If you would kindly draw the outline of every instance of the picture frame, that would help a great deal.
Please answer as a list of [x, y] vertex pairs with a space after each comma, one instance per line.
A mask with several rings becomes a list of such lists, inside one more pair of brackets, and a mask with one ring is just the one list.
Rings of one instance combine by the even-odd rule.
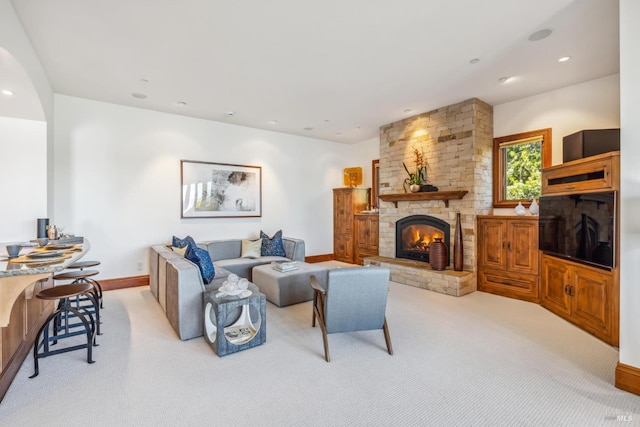
[[261, 217], [262, 171], [261, 166], [254, 166], [186, 160], [181, 160], [181, 218], [217, 218], [240, 217]]

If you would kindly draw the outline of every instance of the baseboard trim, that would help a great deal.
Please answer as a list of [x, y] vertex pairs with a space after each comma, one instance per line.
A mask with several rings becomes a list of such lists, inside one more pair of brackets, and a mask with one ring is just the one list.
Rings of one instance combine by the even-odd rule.
[[142, 286], [149, 286], [149, 275], [144, 275], [142, 276], [137, 276], [121, 278], [100, 280], [99, 281], [103, 291], [107, 291], [128, 288]]
[[618, 363], [616, 367], [615, 374], [615, 387], [640, 396], [640, 368], [635, 367], [620, 363]]
[[327, 261], [335, 260], [335, 258], [334, 254], [323, 254], [325, 255], [321, 255], [309, 256], [305, 257], [305, 262], [310, 263], [315, 263]]

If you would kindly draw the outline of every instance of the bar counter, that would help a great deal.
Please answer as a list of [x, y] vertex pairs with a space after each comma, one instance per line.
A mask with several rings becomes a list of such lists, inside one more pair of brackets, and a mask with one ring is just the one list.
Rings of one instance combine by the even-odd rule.
[[[36, 261], [25, 256], [31, 252], [40, 250], [36, 247], [24, 247], [21, 251], [20, 257], [10, 261], [6, 255], [5, 248], [6, 244], [0, 243], [0, 400], [3, 398], [25, 357], [31, 351], [37, 331], [53, 310], [52, 302], [37, 299], [35, 295], [42, 290], [53, 286], [53, 274], [61, 271], [84, 256], [90, 250], [90, 243], [85, 238], [83, 243], [74, 243], [74, 251], [65, 251], [65, 258], [56, 261], [46, 258]], [[26, 262], [14, 262], [22, 259]]]

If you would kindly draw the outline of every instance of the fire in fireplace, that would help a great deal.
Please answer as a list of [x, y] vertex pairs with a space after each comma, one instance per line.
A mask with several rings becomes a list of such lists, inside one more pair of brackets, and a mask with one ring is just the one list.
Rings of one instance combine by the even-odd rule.
[[[413, 215], [402, 219], [396, 222], [396, 258], [402, 258], [428, 262], [429, 260], [429, 244], [436, 238], [441, 238], [448, 248], [450, 248], [450, 225], [446, 222], [432, 216], [424, 215]], [[448, 258], [447, 263], [448, 265], [450, 257]]]

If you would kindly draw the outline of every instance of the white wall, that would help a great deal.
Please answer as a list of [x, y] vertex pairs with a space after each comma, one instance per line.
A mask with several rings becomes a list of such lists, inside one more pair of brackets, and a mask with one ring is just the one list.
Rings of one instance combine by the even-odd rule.
[[363, 184], [358, 187], [370, 188], [372, 184], [372, 161], [379, 158], [380, 146], [379, 137], [375, 137], [357, 144], [349, 145], [351, 164], [349, 167], [356, 167], [358, 166], [362, 167], [363, 173]]
[[[617, 74], [578, 84], [499, 105], [494, 106], [494, 138], [544, 128], [552, 128], [552, 164], [562, 164], [562, 138], [577, 131], [587, 129], [620, 128], [619, 82], [621, 77]], [[514, 213], [513, 209], [493, 209], [493, 215], [510, 215]]]
[[637, 165], [640, 161], [640, 123], [637, 110], [640, 103], [640, 58], [637, 47], [637, 42], [640, 38], [640, 29], [637, 24], [640, 19], [640, 3], [636, 0], [620, 0], [620, 62], [621, 146], [621, 190], [621, 236], [620, 325], [620, 362], [640, 369], [640, 305], [640, 169]]
[[4, 48], [12, 54], [25, 70], [29, 76], [39, 96], [43, 111], [47, 120], [51, 121], [53, 117], [53, 92], [47, 76], [35, 52], [32, 47], [12, 6], [10, 0], [0, 0], [0, 46]]
[[[29, 134], [32, 139], [26, 145], [37, 145], [39, 152], [33, 154], [34, 159], [39, 159], [42, 154], [46, 160], [44, 166], [38, 161], [37, 167], [38, 171], [34, 174], [28, 173], [34, 165], [32, 161], [21, 163], [22, 158], [0, 160], [0, 170], [4, 171], [5, 163], [10, 163], [12, 168], [20, 168], [22, 173], [11, 178], [4, 172], [3, 177], [3, 188], [8, 189], [27, 187], [27, 188], [37, 188], [37, 208], [32, 200], [28, 203], [29, 207], [20, 207], [0, 217], [0, 241], [7, 239], [25, 240], [35, 238], [36, 222], [37, 217], [46, 217], [52, 209], [48, 204], [53, 186], [51, 157], [47, 157], [53, 144], [53, 127], [49, 124], [53, 123], [53, 90], [46, 74], [9, 0], [0, 0], [0, 46], [10, 53], [22, 67], [32, 82], [44, 115], [49, 125], [44, 127], [45, 133], [35, 132]], [[7, 145], [9, 141], [0, 136], [0, 149], [3, 153], [10, 149]], [[9, 129], [0, 131], [12, 133], [16, 129], [12, 124]], [[5, 195], [5, 200], [13, 199], [12, 195]], [[24, 210], [23, 214], [29, 216], [19, 217], [19, 212]], [[29, 131], [25, 131], [23, 141]], [[25, 225], [32, 222], [31, 228]], [[39, 129], [39, 125], [31, 124]], [[25, 96], [19, 93], [15, 96]], [[39, 207], [44, 204], [44, 210]], [[44, 188], [44, 193], [39, 192]], [[20, 194], [20, 198], [26, 197]]]
[[[55, 147], [54, 151], [55, 207], [51, 222], [65, 227], [65, 231], [87, 237], [93, 246], [88, 258], [102, 260], [101, 276], [107, 279], [148, 274], [147, 248], [152, 244], [169, 243], [172, 235], [183, 236], [190, 234], [198, 241], [213, 239], [257, 237], [261, 229], [271, 235], [281, 228], [285, 235], [305, 239], [308, 255], [332, 253], [332, 188], [342, 186], [342, 169], [353, 165], [349, 145], [121, 106], [65, 96], [55, 95]], [[262, 166], [262, 218], [247, 218], [180, 219], [180, 159]], [[137, 262], [143, 262], [143, 271], [137, 271]]]
[[525, 98], [507, 103], [494, 106], [494, 138], [542, 128], [552, 128], [552, 165], [562, 164], [562, 137], [586, 129], [620, 128], [620, 90], [619, 86], [620, 76], [617, 74]]
[[0, 210], [0, 242], [23, 241], [37, 238], [36, 231], [37, 218], [46, 217], [47, 207], [47, 162], [46, 139], [47, 126], [45, 122], [4, 117], [0, 117], [0, 167], [4, 190], [2, 206]]

